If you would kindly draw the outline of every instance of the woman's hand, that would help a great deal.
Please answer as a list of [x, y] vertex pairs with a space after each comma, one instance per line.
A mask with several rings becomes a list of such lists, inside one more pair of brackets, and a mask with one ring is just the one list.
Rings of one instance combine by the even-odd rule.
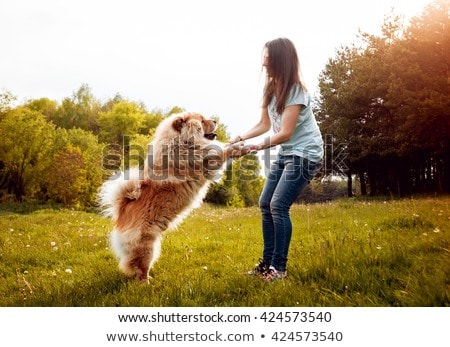
[[249, 154], [255, 154], [261, 149], [260, 146], [256, 145], [245, 145], [242, 151], [243, 152], [245, 153], [242, 155]]
[[229, 144], [233, 144], [241, 142], [244, 142], [244, 138], [243, 140], [242, 136], [239, 135], [237, 136], [231, 140], [230, 139]]
[[259, 149], [259, 147], [255, 145], [246, 145], [242, 142], [238, 142], [238, 143], [230, 145], [228, 148], [229, 152], [230, 150], [231, 152], [229, 156], [233, 158], [238, 158], [243, 156], [247, 154], [256, 154], [256, 153]]

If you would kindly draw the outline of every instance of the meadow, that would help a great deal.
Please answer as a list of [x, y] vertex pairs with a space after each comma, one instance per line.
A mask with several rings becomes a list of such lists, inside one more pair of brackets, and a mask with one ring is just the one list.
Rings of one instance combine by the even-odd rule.
[[47, 206], [13, 205], [0, 205], [0, 306], [57, 306], [106, 307], [123, 306], [192, 307], [329, 306], [353, 306], [376, 307], [398, 306], [415, 307], [419, 306], [434, 307], [450, 306], [450, 197], [443, 197], [394, 200], [370, 199], [344, 199], [322, 204], [294, 205], [291, 212], [294, 226], [288, 265], [288, 278], [279, 281], [268, 283], [259, 278], [245, 275], [259, 260], [262, 244], [259, 212], [257, 208], [221, 208], [206, 204], [196, 210], [175, 230], [165, 234], [160, 258], [152, 270], [150, 284], [142, 284], [126, 278], [118, 271], [116, 259], [109, 248], [108, 239], [111, 223], [95, 212], [78, 211]]

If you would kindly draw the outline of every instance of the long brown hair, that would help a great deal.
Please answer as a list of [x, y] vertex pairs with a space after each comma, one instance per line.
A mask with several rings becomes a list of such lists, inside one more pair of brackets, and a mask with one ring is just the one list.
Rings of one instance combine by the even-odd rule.
[[263, 107], [267, 107], [274, 95], [276, 98], [276, 111], [280, 114], [283, 112], [287, 98], [292, 86], [297, 83], [300, 89], [306, 89], [300, 78], [300, 68], [299, 59], [294, 45], [288, 38], [278, 38], [267, 42], [264, 46], [264, 49], [267, 49], [268, 59], [267, 73], [263, 96]]

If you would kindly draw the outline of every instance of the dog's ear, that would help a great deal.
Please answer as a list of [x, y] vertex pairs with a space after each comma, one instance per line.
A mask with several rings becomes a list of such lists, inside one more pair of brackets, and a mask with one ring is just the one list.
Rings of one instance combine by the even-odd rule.
[[182, 117], [178, 117], [173, 121], [172, 126], [176, 131], [181, 132], [181, 130], [183, 127], [185, 123], [185, 121]]

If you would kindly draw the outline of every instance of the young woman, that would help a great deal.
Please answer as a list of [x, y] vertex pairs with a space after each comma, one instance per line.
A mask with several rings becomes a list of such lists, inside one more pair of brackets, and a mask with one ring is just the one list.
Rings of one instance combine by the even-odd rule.
[[261, 135], [273, 128], [273, 134], [262, 142], [258, 144], [244, 146], [241, 155], [279, 145], [279, 150], [276, 158], [271, 165], [259, 202], [262, 219], [262, 231], [264, 244], [262, 258], [253, 270], [248, 274], [263, 276], [267, 281], [287, 277], [286, 267], [292, 231], [292, 225], [289, 212], [292, 205], [305, 187], [320, 169], [323, 155], [323, 145], [322, 136], [312, 111], [311, 98], [301, 78], [298, 56], [294, 45], [289, 39], [279, 38], [268, 42], [264, 45], [263, 56], [263, 66], [266, 71], [266, 80], [264, 90], [261, 117], [258, 123], [248, 131], [229, 142], [233, 143], [248, 140]]

